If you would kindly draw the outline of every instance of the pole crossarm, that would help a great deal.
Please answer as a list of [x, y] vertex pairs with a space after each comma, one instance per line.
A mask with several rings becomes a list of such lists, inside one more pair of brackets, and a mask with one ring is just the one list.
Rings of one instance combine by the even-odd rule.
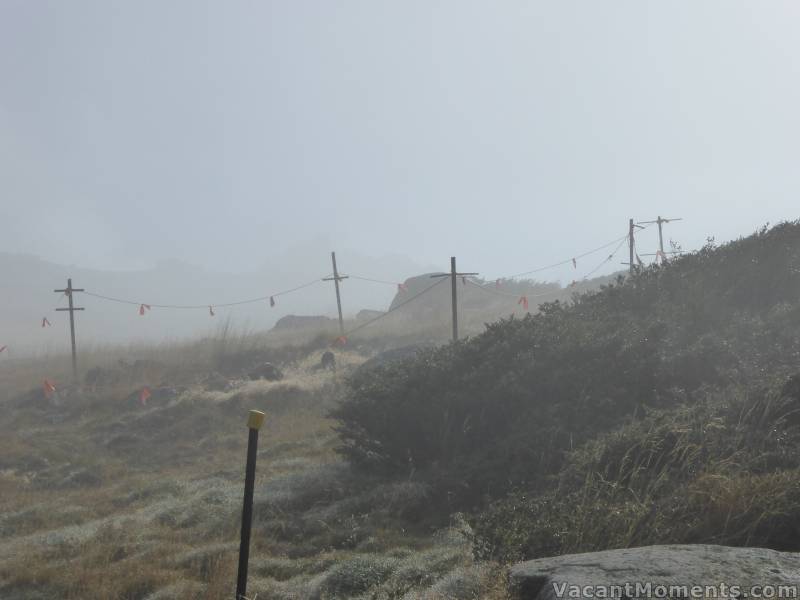
[[331, 252], [331, 256], [333, 272], [333, 276], [328, 278], [323, 278], [323, 281], [334, 281], [337, 305], [339, 325], [340, 336], [344, 336], [344, 327], [342, 307], [339, 283], [341, 281], [348, 278], [348, 276], [339, 274], [337, 265], [335, 252]]
[[665, 261], [667, 252], [664, 251], [663, 232], [663, 224], [682, 220], [682, 218], [663, 218], [659, 215], [655, 221], [642, 221], [641, 224], [657, 224], [658, 228], [659, 246], [659, 251], [655, 255], [656, 257], [661, 259], [661, 264]]
[[77, 356], [74, 313], [76, 311], [84, 311], [84, 307], [75, 307], [73, 303], [74, 292], [83, 292], [84, 288], [74, 288], [72, 285], [72, 279], [68, 278], [66, 289], [57, 289], [53, 291], [56, 293], [62, 293], [68, 297], [68, 308], [56, 308], [55, 311], [69, 311], [70, 327], [71, 354], [72, 362], [73, 381], [77, 383], [78, 378], [77, 361]]
[[640, 221], [636, 223], [642, 225], [647, 224], [668, 223], [674, 221], [679, 221], [684, 219], [682, 218], [663, 218], [659, 217], [657, 220], [645, 221]]
[[461, 276], [466, 284], [466, 277], [479, 274], [475, 272], [458, 272], [456, 268], [456, 257], [451, 257], [451, 269], [450, 273], [445, 273], [430, 275], [431, 278], [440, 278], [451, 277], [452, 321], [452, 338], [454, 342], [458, 340], [458, 317], [457, 294], [457, 278]]

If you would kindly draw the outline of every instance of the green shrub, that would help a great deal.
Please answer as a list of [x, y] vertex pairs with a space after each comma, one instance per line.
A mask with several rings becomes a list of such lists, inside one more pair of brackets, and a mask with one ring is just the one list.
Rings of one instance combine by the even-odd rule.
[[535, 492], [517, 491], [490, 505], [475, 520], [475, 548], [482, 557], [512, 560], [621, 547], [671, 543], [715, 543], [727, 545], [754, 545], [785, 550], [800, 548], [797, 535], [800, 525], [800, 474], [796, 469], [800, 444], [800, 423], [795, 415], [800, 404], [800, 378], [792, 378], [765, 391], [734, 388], [723, 392], [701, 391], [689, 399], [694, 402], [668, 410], [655, 411], [583, 445], [569, 454], [563, 469], [548, 488]]
[[342, 454], [360, 468], [398, 476], [414, 476], [435, 485], [441, 513], [472, 506], [515, 487], [547, 486], [548, 478], [564, 466], [567, 453], [629, 419], [639, 418], [649, 410], [678, 405], [690, 394], [729, 382], [751, 382], [794, 371], [800, 351], [800, 268], [800, 225], [792, 222], [718, 248], [709, 245], [699, 252], [609, 285], [597, 292], [575, 297], [573, 304], [545, 303], [537, 314], [490, 324], [483, 334], [440, 348], [423, 351], [410, 359], [353, 375], [349, 382], [349, 394], [331, 414], [337, 420]]

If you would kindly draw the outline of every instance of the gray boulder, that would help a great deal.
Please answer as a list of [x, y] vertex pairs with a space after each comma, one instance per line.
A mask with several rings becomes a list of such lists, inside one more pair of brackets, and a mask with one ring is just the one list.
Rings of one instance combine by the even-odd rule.
[[361, 322], [377, 318], [386, 314], [385, 311], [376, 310], [368, 309], [361, 309], [356, 315], [356, 321]]
[[320, 367], [327, 370], [336, 371], [336, 363], [335, 356], [332, 351], [327, 351], [322, 354], [320, 362]]
[[334, 326], [338, 321], [325, 316], [314, 316], [286, 315], [278, 320], [273, 327], [272, 331], [285, 331], [300, 330], [319, 329], [324, 331]]
[[278, 381], [283, 379], [284, 375], [282, 371], [276, 366], [268, 362], [266, 362], [251, 370], [248, 374], [249, 378], [253, 380], [265, 379], [269, 381]]
[[759, 548], [747, 548], [710, 545], [665, 545], [577, 554], [533, 560], [515, 565], [509, 573], [513, 597], [522, 600], [556, 600], [560, 599], [585, 600], [600, 598], [666, 598], [691, 600], [709, 598], [755, 598], [751, 586], [761, 586], [762, 598], [770, 597], [766, 586], [774, 586], [772, 598], [779, 598], [779, 586], [792, 586], [788, 598], [797, 598], [797, 587], [800, 583], [800, 553], [788, 553]]

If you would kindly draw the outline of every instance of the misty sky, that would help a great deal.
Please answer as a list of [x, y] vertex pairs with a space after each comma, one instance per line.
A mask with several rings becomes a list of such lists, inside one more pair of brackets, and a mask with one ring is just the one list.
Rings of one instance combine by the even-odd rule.
[[[323, 265], [329, 249], [352, 249], [367, 255], [403, 254], [419, 264], [445, 267], [454, 253], [463, 267], [493, 278], [561, 260], [625, 234], [628, 217], [682, 216], [666, 233], [688, 248], [698, 248], [710, 234], [722, 240], [750, 233], [764, 223], [800, 217], [800, 35], [800, 4], [790, 1], [573, 2], [361, 1], [227, 1], [0, 0], [0, 251], [32, 253], [55, 262], [100, 268], [147, 268], [162, 259], [176, 259], [223, 271], [248, 271], [292, 255], [292, 248], [318, 244]], [[652, 228], [639, 242], [643, 252], [656, 249]], [[541, 277], [569, 279], [571, 266]]]

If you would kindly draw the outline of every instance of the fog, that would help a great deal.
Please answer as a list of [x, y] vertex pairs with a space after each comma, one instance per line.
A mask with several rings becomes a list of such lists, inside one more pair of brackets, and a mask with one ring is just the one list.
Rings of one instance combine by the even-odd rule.
[[[38, 347], [58, 342], [41, 338], [37, 320], [45, 314], [60, 325], [64, 313], [52, 313], [65, 277], [97, 293], [151, 303], [206, 304], [267, 295], [330, 274], [330, 250], [339, 252], [342, 271], [393, 282], [447, 266], [455, 254], [461, 267], [492, 279], [567, 260], [626, 234], [629, 218], [683, 217], [665, 226], [665, 235], [688, 250], [751, 233], [764, 223], [796, 218], [800, 176], [794, 160], [800, 154], [798, 6], [792, 2], [465, 2], [117, 2], [4, 0], [0, 5], [0, 243], [3, 259], [0, 343]], [[209, 320], [200, 312], [143, 328], [134, 308], [81, 300], [90, 310], [80, 317], [91, 340], [153, 338], [208, 330]], [[312, 293], [289, 296], [271, 313], [263, 306], [235, 313], [242, 323], [267, 328], [282, 314], [336, 314], [331, 284], [320, 284]], [[537, 279], [567, 283], [598, 267], [601, 275], [623, 268], [625, 249], [610, 262], [602, 253], [536, 274]], [[395, 291], [391, 285], [347, 282], [345, 311], [387, 307]], [[655, 252], [658, 238], [652, 226], [636, 240], [641, 254]]]

